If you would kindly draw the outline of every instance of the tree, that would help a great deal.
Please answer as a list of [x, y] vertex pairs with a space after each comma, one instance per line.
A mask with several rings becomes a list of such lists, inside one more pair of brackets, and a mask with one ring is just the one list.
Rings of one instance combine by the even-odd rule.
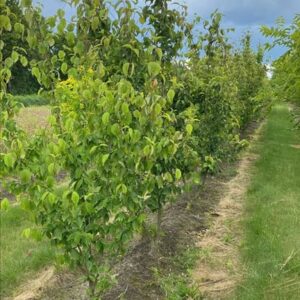
[[[3, 34], [2, 39], [5, 44], [2, 55], [4, 60], [10, 55], [13, 49], [22, 48], [24, 53], [29, 60], [37, 57], [37, 52], [33, 49], [31, 49], [23, 43], [21, 38], [27, 25], [22, 10], [19, 5], [19, 0], [7, 0], [6, 3], [6, 7], [1, 7], [1, 15], [4, 10], [9, 10], [11, 18], [10, 17], [11, 27], [16, 30], [6, 31]], [[27, 65], [19, 61], [12, 67], [12, 76], [11, 80], [9, 84], [9, 91], [14, 94], [27, 94], [36, 93], [40, 87], [37, 81], [31, 73]]]

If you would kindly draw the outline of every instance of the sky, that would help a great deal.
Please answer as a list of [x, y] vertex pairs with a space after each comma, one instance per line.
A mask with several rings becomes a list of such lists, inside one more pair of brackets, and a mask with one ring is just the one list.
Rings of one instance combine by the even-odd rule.
[[[235, 28], [234, 32], [230, 34], [230, 41], [236, 45], [239, 45], [239, 41], [247, 30], [252, 33], [252, 46], [255, 47], [266, 42], [266, 38], [262, 36], [259, 29], [261, 25], [267, 25], [272, 26], [277, 18], [280, 16], [285, 18], [287, 23], [291, 22], [296, 13], [300, 13], [300, 0], [182, 0], [173, 1], [186, 4], [188, 7], [189, 18], [192, 18], [195, 13], [204, 18], [205, 19], [209, 18], [210, 14], [217, 9], [224, 15], [223, 20], [223, 26], [229, 28]], [[43, 7], [43, 14], [47, 16], [55, 14], [56, 10], [60, 8], [64, 9], [66, 13], [66, 17], [69, 18], [75, 12], [68, 5], [59, 0], [34, 0], [35, 3], [41, 3]], [[276, 47], [266, 54], [265, 60], [268, 62], [276, 59], [285, 52], [284, 48]]]

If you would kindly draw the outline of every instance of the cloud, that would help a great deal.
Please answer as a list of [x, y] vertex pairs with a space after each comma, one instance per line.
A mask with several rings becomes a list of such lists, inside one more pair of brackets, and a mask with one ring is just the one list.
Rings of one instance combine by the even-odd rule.
[[225, 0], [184, 0], [189, 9], [190, 14], [197, 12], [196, 13], [203, 17], [208, 17], [213, 11], [217, 9], [224, 14], [224, 21], [234, 25], [244, 25], [264, 24], [268, 25], [273, 23], [277, 17], [282, 16], [290, 21], [296, 13], [300, 13], [300, 9], [299, 0]]
[[[224, 15], [222, 23], [225, 28], [233, 27], [235, 31], [229, 34], [230, 38], [230, 42], [236, 46], [240, 45], [240, 41], [244, 34], [249, 31], [252, 35], [252, 47], [256, 49], [259, 44], [263, 44], [269, 40], [260, 33], [260, 25], [274, 25], [275, 20], [282, 15], [289, 24], [297, 13], [300, 13], [300, 9], [299, 0], [186, 0], [184, 1], [188, 8], [189, 16], [196, 14], [206, 19], [209, 19], [211, 13], [215, 11], [216, 9]], [[275, 59], [282, 55], [286, 50], [286, 48], [277, 46], [265, 54], [265, 59], [268, 61]]]

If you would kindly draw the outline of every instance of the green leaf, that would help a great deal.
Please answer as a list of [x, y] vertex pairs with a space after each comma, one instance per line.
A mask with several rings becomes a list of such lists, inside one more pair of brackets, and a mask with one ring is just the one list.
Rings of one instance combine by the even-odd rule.
[[28, 61], [26, 57], [25, 56], [21, 56], [20, 61], [23, 67], [26, 67], [28, 65]]
[[55, 171], [55, 165], [56, 164], [52, 163], [48, 165], [48, 171], [49, 175], [54, 175]]
[[56, 203], [57, 202], [57, 198], [56, 197], [53, 193], [49, 193], [47, 198], [50, 204], [52, 204], [52, 205]]
[[40, 72], [40, 71], [37, 67], [33, 67], [32, 70], [32, 74], [39, 80], [41, 75]]
[[122, 103], [121, 109], [123, 113], [124, 114], [130, 113], [129, 112], [129, 107], [127, 103]]
[[80, 55], [83, 54], [84, 50], [85, 47], [83, 42], [82, 41], [78, 41], [75, 47], [74, 48], [74, 52]]
[[154, 108], [154, 111], [156, 116], [160, 114], [162, 109], [160, 104], [158, 103], [157, 103]]
[[110, 155], [111, 154], [104, 154], [102, 157], [102, 165], [104, 166]]
[[22, 2], [23, 6], [28, 7], [30, 7], [32, 4], [32, 0], [22, 0]]
[[25, 170], [22, 170], [20, 174], [20, 178], [22, 182], [22, 183], [26, 183], [30, 182], [32, 174], [31, 173], [28, 169], [23, 169]]
[[27, 228], [22, 231], [22, 236], [28, 239], [30, 238], [31, 234], [31, 228]]
[[53, 57], [52, 55], [51, 62], [54, 66], [58, 60], [58, 58], [55, 54]]
[[63, 18], [65, 15], [65, 11], [62, 9], [58, 9], [57, 12], [57, 14], [59, 18]]
[[73, 191], [72, 194], [71, 198], [72, 202], [76, 205], [78, 204], [80, 198], [78, 193], [75, 191]]
[[109, 123], [110, 117], [110, 113], [109, 112], [105, 112], [102, 116], [102, 122], [105, 126], [106, 125]]
[[122, 193], [122, 194], [126, 194], [128, 190], [125, 184], [119, 184], [116, 189], [116, 191]]
[[47, 20], [47, 24], [49, 24], [49, 26], [53, 28], [55, 26], [56, 18], [55, 16], [50, 16], [52, 17], [48, 17]]
[[4, 29], [3, 28], [7, 31], [11, 31], [12, 27], [11, 29], [11, 23], [9, 17], [5, 15], [0, 15], [0, 29]]
[[12, 168], [14, 165], [16, 160], [15, 155], [11, 153], [8, 153], [4, 155], [4, 161], [5, 165], [9, 168]]
[[92, 93], [91, 90], [87, 89], [85, 89], [82, 93], [84, 98], [89, 99], [93, 98], [92, 97]]
[[0, 209], [5, 211], [6, 210], [9, 208], [10, 204], [9, 200], [7, 198], [3, 198], [5, 199], [2, 199], [0, 206]]
[[175, 176], [176, 180], [180, 180], [182, 176], [181, 170], [177, 168], [175, 172]]
[[143, 150], [144, 155], [147, 156], [150, 154], [151, 150], [151, 146], [150, 145], [146, 145]]
[[21, 198], [20, 205], [22, 209], [29, 211], [33, 210], [34, 206], [32, 201], [25, 197], [26, 198]]
[[170, 89], [167, 94], [167, 98], [170, 103], [172, 103], [175, 95], [175, 91], [172, 89]]
[[66, 19], [62, 18], [64, 19], [61, 19], [60, 23], [58, 24], [57, 29], [59, 33], [60, 34], [64, 34], [64, 32], [66, 25]]
[[162, 50], [160, 48], [156, 48], [155, 50], [159, 58], [159, 60], [161, 60], [163, 55]]
[[191, 135], [193, 130], [193, 126], [191, 124], [187, 124], [186, 127], [186, 132], [190, 135]]
[[64, 59], [65, 55], [65, 52], [61, 50], [59, 50], [58, 55], [58, 56], [60, 59]]
[[19, 54], [15, 51], [12, 51], [12, 52], [11, 56], [15, 64], [17, 62], [19, 58]]
[[66, 36], [66, 39], [69, 46], [72, 45], [74, 45], [75, 41], [75, 36], [73, 32], [67, 32], [65, 36]]
[[98, 17], [96, 15], [94, 18], [93, 16], [91, 23], [91, 27], [93, 31], [96, 31], [99, 25], [100, 21]]
[[95, 145], [95, 146], [92, 147], [89, 152], [90, 154], [94, 154], [98, 148], [99, 147]]
[[47, 39], [48, 44], [50, 47], [54, 45], [55, 44], [55, 40], [51, 37]]
[[5, 65], [9, 68], [11, 68], [13, 66], [14, 62], [12, 58], [11, 57], [7, 57], [5, 60]]
[[139, 56], [139, 50], [135, 48], [133, 48], [130, 44], [126, 44], [122, 46], [125, 48], [127, 48], [134, 52], [137, 56], [138, 58]]
[[14, 29], [17, 33], [21, 33], [21, 35], [24, 31], [24, 25], [20, 23], [15, 23], [14, 25]]
[[166, 172], [165, 175], [166, 182], [167, 180], [170, 184], [171, 183], [173, 182], [173, 178], [171, 174], [168, 172]]
[[128, 73], [130, 64], [129, 63], [125, 63], [124, 65], [123, 63], [123, 69], [122, 67], [123, 73], [126, 77], [127, 75], [128, 77]]
[[116, 123], [112, 125], [111, 128], [111, 132], [114, 136], [118, 137], [120, 134], [120, 129], [118, 124]]
[[67, 63], [64, 62], [61, 66], [61, 70], [65, 75], [67, 73], [68, 67]]
[[72, 118], [68, 118], [65, 123], [65, 127], [68, 132], [71, 132], [73, 130], [74, 124], [74, 120]]
[[142, 25], [143, 24], [145, 23], [145, 18], [142, 16], [140, 16], [139, 21]]
[[155, 62], [149, 62], [148, 65], [148, 72], [151, 77], [157, 76], [160, 72], [161, 71], [161, 67], [159, 63]]
[[71, 77], [76, 78], [78, 75], [77, 69], [75, 68], [69, 68], [68, 71], [68, 75]]

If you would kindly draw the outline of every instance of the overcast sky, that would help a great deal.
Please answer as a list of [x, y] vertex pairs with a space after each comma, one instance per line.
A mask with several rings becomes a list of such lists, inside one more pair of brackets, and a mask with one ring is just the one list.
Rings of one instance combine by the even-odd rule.
[[[188, 6], [191, 19], [195, 13], [204, 18], [208, 18], [213, 11], [217, 9], [224, 14], [223, 23], [224, 27], [234, 27], [236, 31], [230, 35], [233, 43], [238, 44], [240, 39], [246, 31], [250, 31], [253, 35], [253, 47], [256, 47], [259, 43], [263, 43], [267, 40], [259, 33], [259, 28], [261, 24], [272, 25], [279, 16], [281, 16], [285, 18], [287, 22], [291, 22], [292, 18], [296, 13], [300, 13], [300, 0], [184, 0], [186, 1], [178, 0], [176, 2], [184, 3]], [[72, 15], [72, 10], [64, 3], [60, 0], [34, 0], [35, 3], [40, 2], [43, 6], [43, 13], [48, 16], [54, 14], [58, 8], [63, 8], [66, 12], [66, 16], [69, 17]], [[276, 48], [266, 55], [267, 59], [275, 59], [284, 52], [284, 49]]]

